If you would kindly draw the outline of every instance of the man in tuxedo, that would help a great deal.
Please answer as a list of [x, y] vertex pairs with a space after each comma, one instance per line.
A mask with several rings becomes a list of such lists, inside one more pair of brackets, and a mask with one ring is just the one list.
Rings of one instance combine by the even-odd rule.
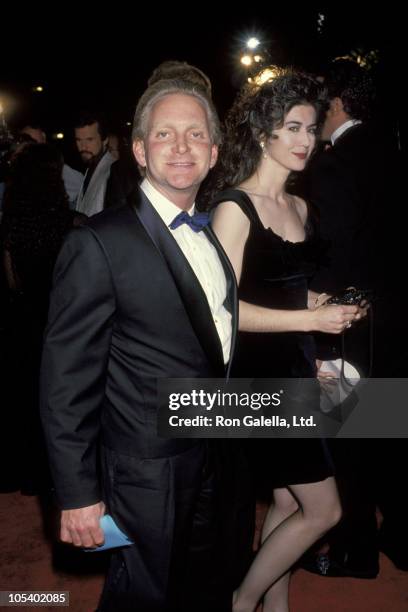
[[[337, 60], [330, 66], [324, 81], [328, 89], [329, 103], [322, 134], [322, 139], [331, 142], [311, 162], [306, 175], [306, 198], [317, 207], [321, 234], [328, 244], [328, 250], [313, 280], [312, 290], [331, 294], [351, 286], [374, 291], [375, 299], [366, 321], [344, 333], [344, 357], [355, 364], [363, 376], [388, 377], [407, 376], [406, 348], [400, 338], [407, 337], [403, 306], [396, 290], [402, 277], [402, 260], [397, 248], [404, 243], [398, 240], [398, 226], [404, 214], [402, 200], [397, 194], [401, 184], [398, 174], [399, 164], [396, 148], [381, 126], [370, 122], [375, 93], [374, 84], [368, 72], [349, 60]], [[390, 516], [402, 515], [397, 483], [398, 460], [405, 455], [405, 441], [392, 441], [363, 439], [355, 440], [330, 440], [344, 512], [343, 521], [331, 533], [329, 554], [308, 566], [325, 575], [344, 575], [372, 578], [378, 574], [378, 540], [376, 518], [376, 504], [380, 504], [385, 516], [384, 527]], [[317, 338], [318, 354], [321, 359], [335, 359], [342, 354], [341, 342], [320, 334]], [[384, 496], [385, 478], [395, 480], [393, 499], [389, 492]]]
[[[127, 197], [131, 192], [139, 181], [140, 177], [137, 169], [127, 150], [123, 149], [120, 158], [115, 161], [110, 168], [110, 174], [107, 183], [105, 196], [104, 207], [117, 206], [126, 202]], [[162, 79], [179, 79], [186, 80], [195, 84], [200, 87], [204, 88], [208, 96], [211, 97], [211, 83], [209, 78], [199, 68], [184, 61], [170, 60], [166, 60], [160, 64], [154, 69], [146, 84], [150, 86]]]
[[220, 130], [215, 108], [205, 94], [186, 81], [162, 80], [147, 89], [137, 104], [133, 130], [133, 151], [144, 178], [125, 206], [104, 211], [68, 237], [57, 261], [42, 367], [42, 414], [58, 500], [62, 509], [61, 539], [76, 546], [95, 547], [104, 541], [98, 520], [107, 511], [135, 544], [114, 552], [100, 605], [101, 612], [133, 610], [153, 611], [230, 610], [233, 586], [224, 579], [215, 540], [225, 525], [219, 522], [219, 509], [229, 510], [217, 487], [225, 473], [215, 450], [203, 439], [162, 439], [157, 436], [157, 378], [225, 377], [233, 350], [237, 325], [236, 285], [230, 264], [208, 226], [201, 232], [192, 215], [199, 185], [216, 161]]

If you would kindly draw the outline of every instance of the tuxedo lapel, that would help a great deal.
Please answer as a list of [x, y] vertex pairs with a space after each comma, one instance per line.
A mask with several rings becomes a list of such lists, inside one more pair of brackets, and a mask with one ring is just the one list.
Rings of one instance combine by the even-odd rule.
[[332, 145], [332, 148], [334, 148], [340, 144], [344, 143], [342, 142], [347, 142], [349, 136], [353, 134], [353, 132], [358, 131], [361, 129], [361, 123], [356, 123], [358, 124], [353, 125], [348, 128], [335, 140], [334, 145]]
[[221, 244], [209, 225], [203, 229], [206, 236], [216, 249], [225, 273], [227, 284], [227, 296], [225, 306], [232, 316], [232, 332], [230, 353], [230, 357], [228, 366], [227, 377], [229, 376], [232, 361], [232, 357], [234, 353], [235, 345], [238, 329], [238, 308], [237, 285], [235, 278], [235, 273], [230, 261], [225, 252]]
[[222, 377], [224, 372], [224, 364], [221, 344], [205, 294], [196, 276], [176, 241], [144, 193], [138, 189], [132, 195], [132, 204], [135, 212], [151, 239], [163, 257], [177, 287], [194, 331], [208, 358], [217, 373]]

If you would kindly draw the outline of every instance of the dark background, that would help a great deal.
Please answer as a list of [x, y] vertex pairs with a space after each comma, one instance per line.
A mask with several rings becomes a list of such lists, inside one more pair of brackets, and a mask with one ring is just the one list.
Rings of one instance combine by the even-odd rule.
[[[358, 49], [365, 51], [376, 50], [378, 61], [373, 69], [378, 80], [380, 95], [381, 121], [387, 122], [399, 137], [403, 151], [407, 146], [407, 122], [405, 104], [406, 39], [408, 34], [403, 22], [402, 8], [397, 9], [397, 3], [384, 3], [375, 9], [372, 5], [329, 8], [327, 3], [286, 3], [279, 9], [271, 2], [241, 10], [232, 4], [172, 3], [172, 10], [147, 2], [146, 5], [112, 3], [86, 10], [87, 5], [63, 5], [49, 9], [39, 4], [33, 9], [14, 7], [3, 9], [0, 28], [1, 39], [0, 97], [9, 126], [15, 129], [30, 120], [41, 121], [50, 135], [58, 130], [65, 133], [64, 147], [69, 152], [72, 145], [72, 121], [79, 109], [92, 107], [106, 111], [113, 128], [120, 129], [126, 135], [131, 129], [125, 125], [131, 120], [137, 99], [145, 87], [148, 76], [159, 63], [167, 59], [185, 60], [198, 66], [211, 78], [215, 103], [222, 117], [230, 105], [236, 92], [246, 76], [238, 61], [247, 35], [257, 35], [263, 42], [263, 51], [268, 52], [271, 63], [296, 66], [318, 73], [329, 60]], [[325, 14], [322, 31], [318, 32], [318, 12]], [[34, 93], [31, 89], [39, 83], [45, 88], [43, 93]]]

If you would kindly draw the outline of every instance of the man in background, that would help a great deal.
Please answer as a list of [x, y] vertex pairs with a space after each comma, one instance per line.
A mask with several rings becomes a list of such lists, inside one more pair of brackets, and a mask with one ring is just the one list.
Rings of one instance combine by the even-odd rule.
[[104, 118], [100, 115], [94, 113], [84, 112], [79, 117], [75, 125], [75, 139], [77, 148], [82, 160], [86, 167], [85, 177], [76, 203], [76, 210], [85, 214], [91, 216], [103, 210], [107, 183], [110, 173], [111, 166], [115, 159], [108, 149], [108, 132]]
[[[83, 182], [83, 177], [82, 173], [74, 169], [70, 166], [64, 163], [62, 172], [62, 176], [71, 207], [74, 208]], [[34, 123], [30, 123], [23, 127], [20, 131], [21, 134], [25, 134], [31, 137], [35, 141], [39, 143], [45, 143], [47, 139], [46, 133], [41, 125]]]
[[[344, 352], [339, 338], [337, 342], [323, 334], [317, 335], [318, 355], [322, 360], [343, 357], [357, 367], [363, 377], [391, 378], [408, 376], [406, 308], [397, 289], [404, 275], [402, 246], [406, 240], [406, 217], [398, 152], [388, 132], [392, 121], [372, 121], [376, 91], [373, 80], [367, 71], [349, 60], [337, 60], [331, 64], [323, 81], [328, 88], [329, 104], [321, 137], [331, 144], [313, 158], [306, 172], [305, 198], [318, 209], [321, 236], [330, 246], [311, 284], [311, 288], [318, 292], [336, 293], [350, 286], [374, 291], [374, 301], [365, 322], [344, 332]], [[330, 549], [327, 555], [320, 555], [308, 565], [309, 569], [330, 576], [352, 576], [362, 578], [374, 578], [379, 570], [379, 540], [377, 530], [376, 506], [380, 507], [384, 520], [380, 534], [380, 545], [398, 567], [408, 569], [408, 534], [400, 492], [400, 479], [407, 466], [406, 440], [366, 439], [334, 439], [329, 441], [344, 512], [343, 521], [329, 534]]]

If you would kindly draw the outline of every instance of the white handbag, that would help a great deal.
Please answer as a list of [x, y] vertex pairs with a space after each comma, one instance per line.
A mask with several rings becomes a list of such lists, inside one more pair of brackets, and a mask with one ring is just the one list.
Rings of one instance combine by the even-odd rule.
[[323, 413], [329, 413], [335, 408], [341, 405], [351, 393], [360, 380], [361, 376], [357, 369], [350, 363], [340, 358], [339, 359], [323, 361], [319, 370], [322, 372], [328, 372], [334, 376], [330, 380], [324, 379], [324, 384], [321, 383], [320, 398], [320, 408]]

